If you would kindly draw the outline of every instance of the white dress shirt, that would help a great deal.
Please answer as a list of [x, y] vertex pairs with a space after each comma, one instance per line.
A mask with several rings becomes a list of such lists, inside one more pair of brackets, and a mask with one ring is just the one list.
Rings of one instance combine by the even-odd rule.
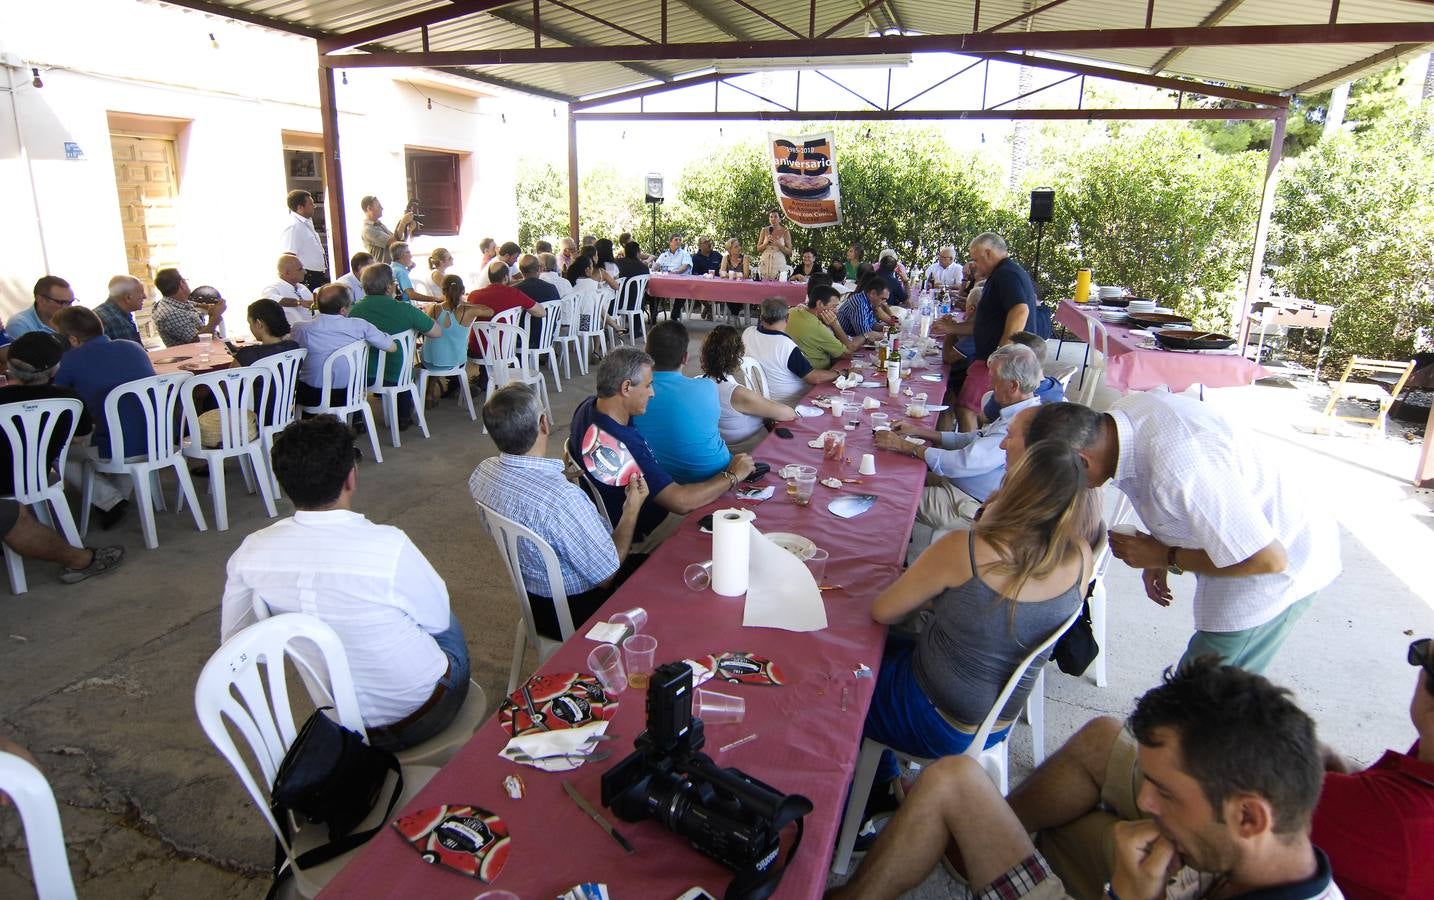
[[316, 232], [311, 219], [291, 211], [287, 222], [281, 234], [281, 253], [291, 253], [298, 257], [306, 270], [322, 272], [326, 270], [324, 248]]
[[1329, 585], [1340, 572], [1339, 538], [1335, 523], [1313, 503], [1314, 493], [1289, 467], [1287, 457], [1232, 423], [1206, 403], [1160, 391], [1129, 394], [1111, 408], [1120, 446], [1113, 482], [1130, 500], [1149, 532], [1167, 546], [1205, 551], [1216, 566], [1227, 567], [1245, 560], [1277, 539], [1286, 550], [1287, 564], [1284, 572], [1252, 576], [1199, 575], [1193, 603], [1195, 628], [1209, 632], [1237, 632], [1266, 623], [1295, 602]]
[[285, 316], [291, 324], [300, 324], [310, 321], [313, 316], [310, 306], [312, 299], [312, 292], [302, 282], [296, 285], [280, 280], [266, 287], [262, 293], [263, 297], [277, 301], [286, 299], [299, 300], [305, 306], [283, 306]]
[[936, 286], [949, 288], [960, 284], [963, 276], [963, 264], [954, 260], [949, 266], [942, 266], [939, 261], [933, 263], [927, 270], [925, 274], [927, 279], [931, 280]]
[[1007, 434], [1011, 420], [1022, 410], [1040, 405], [1040, 397], [1033, 396], [1027, 399], [1001, 408], [999, 416], [984, 428], [971, 432], [941, 432], [941, 447], [928, 447], [922, 456], [931, 471], [947, 478], [959, 489], [976, 500], [984, 502], [1003, 480], [1006, 468], [1006, 456], [1001, 444]]
[[540, 279], [555, 286], [559, 292], [560, 298], [565, 298], [571, 294], [576, 290], [573, 284], [557, 272], [550, 272], [546, 271], [539, 274]]
[[656, 268], [662, 272], [671, 273], [690, 273], [692, 265], [692, 259], [690, 253], [680, 246], [677, 251], [665, 250], [657, 257]]
[[221, 641], [267, 615], [295, 612], [316, 616], [335, 630], [344, 647], [366, 727], [374, 727], [402, 720], [428, 700], [449, 662], [431, 635], [446, 630], [450, 624], [449, 598], [445, 583], [401, 529], [369, 522], [363, 515], [348, 510], [300, 511], [250, 535], [230, 558], [221, 610]]

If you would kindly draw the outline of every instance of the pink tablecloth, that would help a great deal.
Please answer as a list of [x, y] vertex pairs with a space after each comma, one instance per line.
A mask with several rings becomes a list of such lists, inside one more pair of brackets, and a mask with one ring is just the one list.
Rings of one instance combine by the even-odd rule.
[[790, 307], [806, 302], [806, 284], [789, 282], [737, 280], [684, 275], [665, 275], [653, 274], [648, 285], [648, 294], [657, 297], [745, 303], [756, 305], [770, 297], [779, 297], [785, 300]]
[[[1269, 374], [1264, 368], [1237, 354], [1215, 354], [1139, 348], [1142, 336], [1131, 334], [1131, 328], [1102, 322], [1106, 331], [1109, 352], [1105, 380], [1110, 387], [1123, 393], [1149, 390], [1163, 385], [1177, 393], [1197, 384], [1213, 387], [1246, 386]], [[1095, 312], [1079, 307], [1067, 298], [1061, 302], [1054, 318], [1083, 341], [1089, 342], [1090, 324]]]
[[[803, 633], [741, 627], [744, 598], [721, 598], [711, 591], [691, 592], [682, 582], [686, 565], [711, 558], [711, 537], [698, 531], [697, 519], [710, 510], [740, 505], [730, 493], [708, 508], [693, 513], [591, 621], [640, 605], [651, 615], [646, 631], [659, 639], [658, 663], [725, 650], [748, 650], [774, 659], [788, 678], [785, 686], [723, 686], [721, 690], [747, 698], [745, 722], [708, 727], [706, 752], [721, 766], [734, 766], [786, 793], [802, 793], [813, 802], [803, 843], [776, 896], [780, 898], [817, 898], [821, 895], [875, 680], [852, 675], [857, 664], [879, 668], [885, 631], [868, 616], [873, 598], [899, 575], [926, 470], [920, 460], [878, 452], [876, 476], [857, 476], [860, 453], [874, 451], [867, 417], [846, 439], [849, 462], [824, 462], [822, 452], [806, 445], [824, 429], [840, 427], [830, 414], [791, 422], [792, 440], [769, 436], [753, 455], [778, 469], [787, 463], [821, 464], [820, 473], [863, 478], [861, 485], [844, 485], [841, 492], [864, 491], [880, 497], [872, 510], [853, 520], [836, 519], [825, 507], [839, 492], [820, 485], [811, 507], [796, 507], [774, 473], [764, 480], [776, 486], [776, 496], [754, 506], [759, 530], [803, 533], [831, 554], [824, 583], [843, 586], [824, 593], [829, 625], [824, 631]], [[686, 841], [655, 822], [625, 823], [600, 805], [600, 776], [629, 752], [645, 721], [645, 691], [627, 690], [611, 727], [613, 758], [561, 774], [545, 774], [498, 758], [508, 736], [491, 716], [466, 747], [421, 792], [407, 811], [447, 803], [476, 803], [501, 815], [511, 828], [511, 857], [493, 886], [527, 898], [553, 897], [581, 881], [606, 882], [616, 897], [673, 898], [695, 884], [720, 897], [733, 873], [692, 849]], [[391, 828], [377, 835], [325, 890], [324, 897], [471, 898], [485, 888], [472, 879], [422, 862]], [[560, 780], [568, 780], [630, 840], [637, 852], [630, 857], [562, 792]], [[586, 671], [586, 657], [595, 644], [582, 637], [583, 627], [540, 671]], [[500, 781], [510, 773], [523, 776], [528, 796], [514, 802], [504, 794]], [[940, 397], [943, 385], [913, 379], [913, 389]], [[755, 732], [757, 739], [725, 753], [718, 748]], [[828, 386], [813, 390], [811, 398], [836, 393]], [[502, 698], [489, 697], [494, 710]]]
[[233, 357], [221, 341], [214, 341], [209, 346], [209, 359], [203, 359], [204, 345], [199, 342], [172, 346], [147, 351], [157, 374], [163, 375], [183, 371], [188, 371], [194, 374], [202, 374], [232, 367], [234, 363]]

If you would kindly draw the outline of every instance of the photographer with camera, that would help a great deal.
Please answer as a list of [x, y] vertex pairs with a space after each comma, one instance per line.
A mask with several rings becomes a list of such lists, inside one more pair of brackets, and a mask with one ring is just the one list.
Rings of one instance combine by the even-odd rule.
[[366, 221], [362, 230], [362, 239], [366, 249], [373, 257], [376, 262], [391, 264], [393, 260], [390, 248], [395, 243], [408, 241], [417, 230], [418, 225], [417, 200], [411, 200], [397, 223], [395, 230], [391, 231], [380, 220], [383, 213], [383, 207], [379, 199], [371, 194], [361, 198], [361, 207]]

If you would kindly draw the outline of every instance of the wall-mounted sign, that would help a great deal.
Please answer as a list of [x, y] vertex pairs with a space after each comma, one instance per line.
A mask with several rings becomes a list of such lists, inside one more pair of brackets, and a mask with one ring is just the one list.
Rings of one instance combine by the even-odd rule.
[[84, 158], [84, 153], [78, 142], [66, 141], [64, 144], [65, 158], [68, 160], [78, 160]]

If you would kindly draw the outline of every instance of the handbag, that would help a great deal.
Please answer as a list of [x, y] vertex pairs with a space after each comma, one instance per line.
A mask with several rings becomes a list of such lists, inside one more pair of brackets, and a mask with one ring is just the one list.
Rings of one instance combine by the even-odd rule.
[[[271, 811], [288, 842], [290, 814], [301, 816], [310, 823], [327, 825], [329, 842], [299, 855], [293, 862], [301, 869], [319, 865], [361, 845], [378, 832], [391, 815], [404, 787], [399, 761], [392, 753], [369, 746], [361, 736], [324, 715], [325, 706], [312, 713], [282, 759], [271, 790]], [[389, 770], [397, 776], [380, 825], [362, 832], [352, 833], [376, 806]], [[276, 888], [288, 870], [284, 847], [276, 838], [275, 881]]]
[[1100, 653], [1100, 648], [1094, 637], [1088, 596], [1083, 602], [1081, 613], [1054, 646], [1052, 657], [1062, 672], [1072, 676], [1081, 676]]

